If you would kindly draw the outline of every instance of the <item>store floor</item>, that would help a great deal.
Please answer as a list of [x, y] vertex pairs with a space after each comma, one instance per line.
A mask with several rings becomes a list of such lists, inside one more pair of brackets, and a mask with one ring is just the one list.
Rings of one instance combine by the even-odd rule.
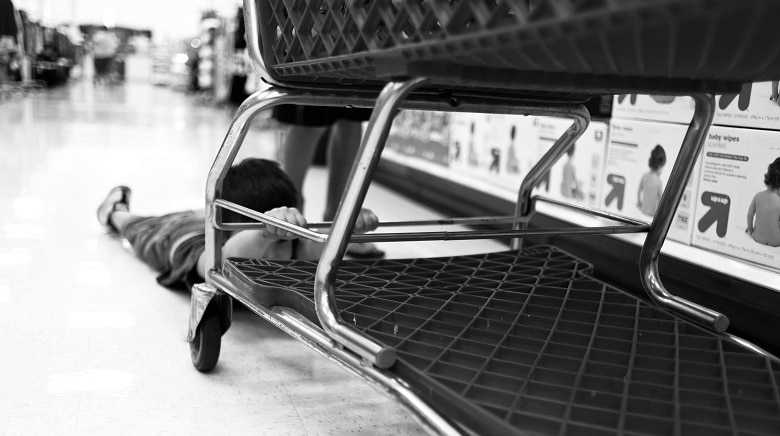
[[[114, 88], [94, 87], [88, 80], [0, 103], [0, 202], [0, 345], [0, 435], [227, 435], [422, 434], [412, 415], [381, 393], [245, 310], [236, 310], [232, 328], [225, 334], [220, 362], [211, 374], [201, 374], [192, 367], [186, 337], [190, 295], [165, 289], [155, 283], [155, 273], [134, 258], [120, 241], [102, 231], [95, 218], [95, 208], [110, 187], [122, 183], [133, 187], [132, 211], [153, 214], [202, 206], [205, 176], [230, 120], [230, 111], [197, 103], [191, 96], [138, 81]], [[381, 246], [393, 257], [419, 257], [488, 251], [504, 248], [493, 241], [446, 243], [394, 243]], [[437, 217], [433, 212], [382, 187], [372, 186], [366, 203], [384, 219]], [[243, 156], [275, 157], [278, 132], [258, 127], [251, 132]], [[309, 219], [316, 220], [321, 212], [326, 170], [313, 168], [305, 189]]]

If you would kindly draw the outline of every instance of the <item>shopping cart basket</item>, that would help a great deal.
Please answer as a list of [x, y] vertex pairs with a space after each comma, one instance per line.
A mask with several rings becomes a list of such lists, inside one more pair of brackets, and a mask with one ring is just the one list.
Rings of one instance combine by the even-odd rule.
[[[247, 37], [255, 68], [272, 87], [251, 96], [240, 106], [208, 176], [206, 237], [207, 281], [193, 288], [189, 338], [194, 365], [208, 372], [217, 363], [221, 335], [229, 328], [233, 298], [314, 349], [381, 388], [409, 408], [427, 429], [442, 434], [699, 434], [780, 434], [780, 359], [727, 332], [728, 317], [671, 294], [661, 281], [657, 260], [675, 211], [713, 118], [713, 93], [737, 93], [742, 83], [780, 78], [780, 54], [764, 43], [778, 41], [780, 3], [770, 0], [448, 0], [245, 0]], [[453, 224], [512, 223], [512, 230], [396, 233], [350, 236], [395, 114], [398, 108], [568, 117], [573, 123], [529, 173], [519, 188], [516, 214], [506, 217], [454, 218]], [[652, 225], [583, 208], [613, 223], [598, 228], [542, 229], [528, 227], [540, 198], [531, 196], [532, 187], [586, 129], [590, 115], [581, 103], [593, 95], [640, 92], [693, 96], [696, 109]], [[373, 107], [373, 113], [329, 234], [293, 226], [221, 199], [222, 183], [255, 115], [279, 104]], [[593, 266], [553, 246], [522, 247], [522, 237], [552, 234], [608, 234], [645, 231], [647, 235], [637, 264], [652, 305], [593, 277]], [[515, 241], [511, 251], [478, 255], [402, 260], [348, 261], [343, 259], [349, 241], [411, 241], [508, 237]], [[319, 262], [222, 258], [222, 231], [261, 227], [268, 222], [325, 244]], [[225, 223], [220, 216], [225, 208], [258, 220], [253, 224]]]

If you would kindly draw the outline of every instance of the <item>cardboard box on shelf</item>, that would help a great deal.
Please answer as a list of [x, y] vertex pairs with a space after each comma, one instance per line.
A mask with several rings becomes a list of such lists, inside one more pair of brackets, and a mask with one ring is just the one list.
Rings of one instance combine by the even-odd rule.
[[399, 112], [394, 121], [385, 147], [402, 155], [411, 156], [432, 163], [444, 166], [448, 165], [449, 155], [449, 142], [451, 114], [447, 112], [440, 112], [408, 110]]
[[[777, 190], [769, 190], [764, 182], [770, 164], [777, 163], [775, 170], [780, 172], [780, 132], [739, 128], [713, 127], [710, 132], [703, 153], [693, 237], [692, 242], [694, 246], [711, 250], [780, 270], [780, 197]], [[752, 233], [748, 232], [750, 225], [755, 229]]]
[[[610, 126], [606, 161], [600, 202], [602, 210], [645, 221], [651, 222], [654, 215], [685, 135], [688, 126], [680, 124], [647, 122], [643, 121], [612, 119]], [[695, 204], [692, 200], [697, 189], [698, 166], [697, 162], [676, 212], [667, 238], [690, 245], [692, 231], [692, 220]]]
[[453, 113], [450, 144], [450, 168], [458, 174], [453, 174], [453, 178], [466, 180], [470, 177], [487, 182], [499, 189], [509, 192], [516, 192], [523, 177], [520, 157], [525, 153], [530, 130], [528, 117], [520, 116], [485, 114]]
[[772, 82], [759, 82], [745, 85], [739, 94], [717, 96], [717, 106], [713, 124], [736, 127], [743, 127], [780, 130], [780, 107], [777, 100], [777, 86]]
[[[608, 133], [608, 123], [593, 120], [575, 144], [573, 148], [556, 163], [540, 185], [533, 192], [562, 201], [595, 208], [599, 208]], [[532, 124], [535, 128], [537, 138], [536, 156], [531, 156], [529, 164], [534, 164], [572, 124], [571, 120], [547, 117], [535, 117]]]
[[614, 96], [613, 107], [612, 114], [613, 118], [628, 119], [634, 119], [648, 121], [680, 123], [689, 123], [692, 117], [694, 110], [694, 102], [690, 97], [680, 96], [658, 96], [638, 94], [624, 94]]
[[482, 148], [486, 116], [482, 114], [470, 113], [453, 113], [451, 121], [449, 148], [449, 165], [452, 170], [462, 174], [480, 174], [484, 165]]
[[[720, 95], [716, 96], [716, 110], [713, 124], [736, 127], [743, 127], [780, 130], [780, 108], [777, 97], [777, 85], [772, 82], [758, 82], [745, 85], [739, 94]], [[613, 104], [613, 118], [680, 123], [688, 124], [692, 117], [694, 109], [694, 102], [690, 97], [682, 96], [657, 96], [632, 94], [615, 96]]]

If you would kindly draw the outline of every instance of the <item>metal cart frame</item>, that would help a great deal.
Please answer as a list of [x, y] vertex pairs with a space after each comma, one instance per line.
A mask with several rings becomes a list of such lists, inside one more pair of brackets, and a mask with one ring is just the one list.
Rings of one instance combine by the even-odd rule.
[[[581, 207], [563, 204], [614, 222], [597, 228], [549, 229], [528, 229], [537, 202], [550, 200], [530, 195], [533, 187], [586, 129], [590, 120], [589, 112], [576, 100], [557, 101], [543, 98], [520, 99], [514, 95], [503, 96], [492, 92], [438, 92], [428, 87], [436, 81], [421, 75], [387, 80], [381, 91], [374, 84], [349, 86], [334, 84], [280, 82], [267, 72], [262, 50], [259, 9], [257, 0], [244, 0], [247, 40], [254, 66], [271, 87], [247, 98], [237, 112], [209, 173], [206, 189], [206, 249], [207, 281], [192, 288], [192, 305], [188, 338], [196, 368], [209, 371], [219, 356], [219, 338], [229, 327], [232, 308], [230, 296], [276, 326], [348, 370], [372, 383], [407, 407], [429, 431], [442, 434], [460, 434], [465, 429], [417, 394], [403, 378], [387, 370], [397, 362], [396, 349], [380, 342], [346, 322], [340, 317], [335, 294], [337, 277], [349, 242], [478, 239], [508, 237], [514, 239], [513, 250], [522, 250], [522, 237], [555, 234], [604, 234], [647, 232], [639, 261], [642, 283], [651, 300], [672, 314], [704, 327], [773, 361], [778, 359], [753, 345], [726, 333], [729, 322], [726, 316], [674, 295], [663, 285], [658, 265], [661, 250], [675, 211], [705, 141], [715, 110], [713, 95], [705, 93], [690, 93], [695, 102], [695, 111], [654, 220], [649, 224]], [[465, 218], [413, 224], [486, 224], [513, 223], [512, 230], [444, 232], [388, 233], [350, 236], [378, 162], [394, 116], [399, 109], [411, 109], [552, 116], [572, 119], [572, 125], [533, 168], [520, 185], [515, 216]], [[329, 235], [283, 223], [256, 211], [222, 200], [222, 183], [242, 144], [252, 121], [259, 113], [282, 104], [363, 107], [374, 108]], [[304, 237], [324, 243], [324, 250], [316, 268], [313, 293], [314, 305], [319, 326], [296, 311], [287, 307], [265, 305], [236, 285], [223, 271], [222, 231], [256, 228], [271, 223]], [[227, 209], [258, 220], [253, 224], [223, 223], [221, 209]], [[411, 223], [382, 223], [389, 227]]]

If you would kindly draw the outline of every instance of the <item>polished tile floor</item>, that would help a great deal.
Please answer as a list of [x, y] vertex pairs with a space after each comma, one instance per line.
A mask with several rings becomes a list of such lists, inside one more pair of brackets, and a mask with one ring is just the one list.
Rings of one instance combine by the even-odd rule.
[[[201, 374], [192, 367], [185, 339], [189, 307], [189, 293], [171, 291], [156, 285], [154, 272], [136, 260], [119, 240], [103, 233], [95, 218], [95, 207], [110, 187], [120, 183], [133, 187], [133, 211], [152, 214], [202, 206], [205, 175], [230, 120], [230, 110], [205, 105], [182, 93], [136, 81], [108, 89], [83, 81], [64, 87], [0, 102], [0, 339], [0, 435], [265, 435], [422, 434], [410, 413], [374, 389], [245, 310], [236, 311], [233, 326], [224, 337], [220, 363], [210, 375]], [[366, 203], [384, 219], [436, 217], [435, 213], [380, 186], [372, 186]], [[463, 242], [448, 244], [400, 243], [382, 245], [391, 257], [420, 257], [501, 249], [500, 244]], [[275, 130], [257, 127], [250, 133], [243, 155], [275, 157], [279, 134]], [[305, 189], [309, 217], [316, 221], [323, 208], [320, 189], [326, 177], [325, 169], [313, 168]]]

